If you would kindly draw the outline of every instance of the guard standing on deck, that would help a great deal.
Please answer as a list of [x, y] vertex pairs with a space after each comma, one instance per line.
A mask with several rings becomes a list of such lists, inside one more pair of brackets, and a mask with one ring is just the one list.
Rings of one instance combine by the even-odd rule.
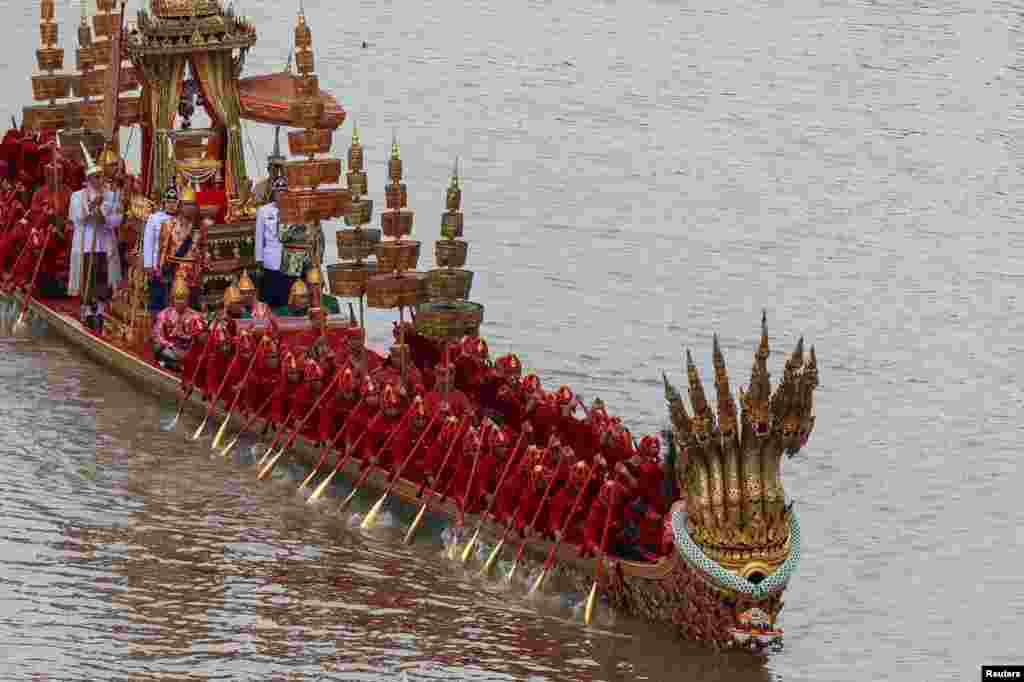
[[149, 217], [144, 228], [143, 251], [143, 265], [148, 275], [150, 296], [149, 311], [162, 311], [166, 305], [166, 289], [160, 267], [160, 245], [161, 227], [163, 223], [177, 213], [179, 204], [175, 180], [173, 176], [164, 194], [162, 209]]
[[273, 309], [287, 305], [293, 279], [289, 277], [281, 271], [283, 250], [279, 234], [279, 211], [278, 204], [282, 192], [287, 191], [287, 179], [282, 175], [275, 178], [272, 185], [272, 201], [258, 209], [255, 234], [255, 260], [263, 269], [262, 287], [263, 291], [262, 299]]

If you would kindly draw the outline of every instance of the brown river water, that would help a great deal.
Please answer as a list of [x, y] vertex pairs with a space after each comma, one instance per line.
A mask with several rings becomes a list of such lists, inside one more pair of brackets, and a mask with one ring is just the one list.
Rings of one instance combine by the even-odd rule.
[[[514, 351], [550, 385], [569, 383], [589, 400], [599, 394], [640, 435], [665, 423], [660, 370], [682, 382], [682, 347], [693, 348], [709, 386], [711, 333], [718, 331], [737, 386], [747, 381], [762, 306], [768, 309], [775, 377], [800, 333], [817, 348], [821, 376], [816, 430], [807, 449], [785, 465], [786, 488], [801, 516], [804, 558], [786, 594], [784, 649], [764, 659], [712, 652], [674, 640], [670, 631], [602, 611], [589, 629], [580, 623], [577, 595], [552, 593], [530, 601], [520, 588], [475, 578], [442, 557], [442, 528], [428, 528], [411, 548], [401, 545], [404, 521], [387, 512], [374, 532], [360, 532], [332, 498], [312, 509], [295, 492], [298, 470], [258, 483], [246, 450], [230, 461], [210, 458], [209, 445], [185, 440], [195, 418], [165, 432], [173, 406], [144, 394], [40, 329], [29, 338], [0, 338], [0, 678], [15, 680], [835, 680], [976, 680], [982, 663], [1022, 663], [1024, 476], [1021, 472], [1024, 242], [1021, 2], [943, 2], [667, 2], [363, 2], [307, 4], [322, 87], [337, 93], [367, 148], [372, 195], [379, 201], [392, 129], [397, 131], [427, 268], [453, 158], [461, 156], [474, 299], [484, 304], [491, 351]], [[8, 43], [0, 76], [11, 114], [30, 101], [38, 9], [34, 3], [0, 2]], [[295, 6], [249, 0], [240, 4], [261, 30], [246, 73], [277, 71], [289, 53]], [[58, 3], [64, 46], [71, 64], [79, 4]], [[271, 151], [271, 130], [248, 124], [246, 148], [260, 157]], [[369, 315], [372, 339], [382, 346], [391, 334], [387, 315]], [[341, 155], [352, 127], [347, 123], [335, 144]]]

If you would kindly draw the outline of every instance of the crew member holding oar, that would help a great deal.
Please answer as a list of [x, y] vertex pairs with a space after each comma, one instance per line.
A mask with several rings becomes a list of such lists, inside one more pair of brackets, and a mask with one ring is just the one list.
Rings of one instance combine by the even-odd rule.
[[578, 461], [572, 466], [567, 484], [552, 499], [550, 516], [557, 540], [581, 547], [584, 539], [582, 527], [586, 514], [581, 512], [588, 508], [590, 493], [587, 489], [594, 468], [584, 461]]
[[[393, 479], [397, 471], [396, 462], [400, 466], [405, 459], [412, 453], [412, 449], [422, 437], [424, 443], [430, 442], [433, 434], [428, 434], [423, 438], [425, 430], [428, 425], [430, 419], [422, 396], [417, 395], [414, 399], [411, 408], [411, 415], [397, 435], [393, 446], [384, 456], [386, 465], [393, 472], [389, 478]], [[422, 483], [424, 479], [424, 469], [423, 464], [425, 459], [422, 453], [425, 449], [421, 445], [420, 456], [414, 458], [404, 465], [402, 476], [411, 481]]]
[[209, 401], [218, 391], [234, 356], [235, 346], [235, 331], [227, 318], [221, 318], [214, 321], [211, 331], [211, 349], [206, 359], [205, 368], [206, 378], [203, 395], [204, 400]]
[[596, 500], [590, 507], [584, 526], [584, 544], [582, 556], [592, 555], [599, 556], [618, 545], [622, 536], [622, 512], [628, 492], [624, 485], [614, 475], [603, 482]]
[[353, 444], [356, 439], [360, 439], [360, 449], [351, 455], [362, 460], [369, 450], [362, 445], [371, 435], [371, 421], [380, 414], [381, 398], [381, 391], [379, 385], [368, 376], [363, 382], [362, 389], [362, 405], [349, 416], [347, 421], [352, 423], [346, 430], [346, 448]]
[[[395, 453], [394, 447], [388, 448], [388, 452], [383, 452], [382, 448], [393, 432], [403, 420], [403, 404], [400, 392], [394, 383], [386, 383], [381, 396], [381, 410], [380, 417], [373, 420], [372, 424], [367, 427], [367, 433], [363, 440], [364, 458], [371, 464], [378, 466], [388, 471], [393, 471], [395, 455], [401, 456], [402, 453]], [[400, 426], [405, 427], [404, 421]]]
[[460, 418], [472, 411], [472, 406], [464, 393], [454, 387], [454, 367], [450, 364], [438, 365], [435, 372], [436, 380], [435, 388], [425, 396], [426, 407], [431, 416], [439, 415], [443, 417], [443, 411]]

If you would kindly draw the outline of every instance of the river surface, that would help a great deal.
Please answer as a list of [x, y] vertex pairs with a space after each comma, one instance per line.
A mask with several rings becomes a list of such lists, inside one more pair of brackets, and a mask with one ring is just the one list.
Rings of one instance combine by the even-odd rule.
[[[484, 332], [494, 352], [513, 350], [552, 387], [568, 382], [589, 400], [598, 395], [640, 435], [665, 423], [660, 371], [683, 383], [682, 348], [693, 347], [709, 387], [711, 334], [718, 332], [737, 386], [747, 381], [762, 306], [768, 310], [774, 377], [800, 334], [816, 346], [820, 367], [816, 430], [808, 448], [785, 466], [786, 489], [802, 515], [804, 560], [786, 595], [786, 647], [763, 660], [676, 643], [667, 630], [603, 613], [586, 629], [573, 609], [580, 595], [550, 594], [538, 603], [464, 573], [442, 558], [436, 533], [407, 548], [399, 541], [405, 525], [386, 514], [378, 530], [364, 535], [328, 504], [309, 509], [289, 478], [259, 483], [244, 453], [230, 461], [210, 458], [208, 445], [185, 440], [195, 418], [165, 432], [172, 406], [149, 397], [46, 334], [0, 341], [0, 674], [4, 679], [503, 680], [975, 680], [982, 663], [1022, 663], [1024, 476], [1021, 469], [1024, 246], [1021, 2], [888, 1], [584, 2], [363, 2], [307, 4], [322, 87], [337, 93], [350, 115], [335, 147], [342, 154], [355, 119], [367, 152], [372, 195], [381, 204], [385, 157], [397, 131], [425, 266], [430, 267], [449, 169], [460, 155], [474, 299], [487, 305]], [[0, 76], [10, 114], [30, 100], [38, 11], [34, 4], [2, 0], [0, 11], [9, 42]], [[260, 26], [260, 41], [248, 57], [247, 74], [281, 69], [289, 50], [295, 5], [246, 0], [240, 8]], [[63, 44], [72, 65], [78, 5], [60, 4]], [[248, 124], [246, 151], [265, 156], [273, 141], [269, 128]], [[372, 313], [371, 339], [389, 340], [388, 316]]]

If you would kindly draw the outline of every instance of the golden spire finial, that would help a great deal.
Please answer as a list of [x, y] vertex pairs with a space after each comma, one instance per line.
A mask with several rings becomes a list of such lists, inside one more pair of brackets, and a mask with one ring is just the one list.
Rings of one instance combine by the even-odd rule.
[[400, 159], [400, 152], [399, 145], [397, 139], [397, 133], [393, 129], [393, 137], [391, 149], [391, 159]]
[[352, 145], [356, 145], [360, 144], [360, 142], [357, 125], [355, 121], [353, 121]]
[[757, 353], [758, 358], [766, 360], [769, 356], [769, 346], [766, 316], [766, 310], [763, 309], [762, 314], [762, 327], [760, 343]]
[[456, 156], [452, 173], [451, 182], [451, 189], [459, 189], [459, 158], [460, 157]]

